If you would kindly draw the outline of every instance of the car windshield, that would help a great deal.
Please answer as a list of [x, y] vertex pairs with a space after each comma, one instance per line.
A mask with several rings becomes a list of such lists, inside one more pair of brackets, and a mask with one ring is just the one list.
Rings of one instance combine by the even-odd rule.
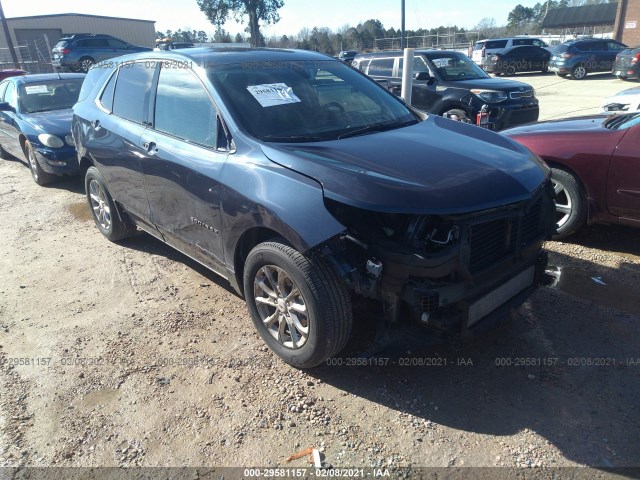
[[604, 123], [605, 128], [613, 130], [621, 130], [629, 128], [634, 126], [640, 124], [640, 112], [636, 112], [638, 113], [633, 113], [617, 115], [608, 118]]
[[298, 61], [264, 62], [224, 65], [210, 69], [208, 75], [235, 119], [251, 135], [266, 142], [310, 142], [336, 139], [399, 128], [420, 122], [420, 118], [398, 99], [358, 72], [337, 61]]
[[470, 59], [465, 55], [452, 52], [441, 52], [443, 53], [429, 54], [425, 56], [431, 63], [437, 75], [443, 80], [448, 81], [452, 81], [489, 78], [487, 74]]
[[77, 101], [82, 84], [83, 78], [67, 79], [27, 83], [19, 86], [19, 95], [20, 111], [23, 113], [33, 113], [65, 109], [71, 108]]

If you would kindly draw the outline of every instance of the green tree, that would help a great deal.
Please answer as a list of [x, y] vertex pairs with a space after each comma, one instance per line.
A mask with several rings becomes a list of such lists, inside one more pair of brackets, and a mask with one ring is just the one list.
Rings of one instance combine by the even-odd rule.
[[196, 0], [200, 9], [207, 17], [210, 22], [218, 27], [222, 27], [231, 16], [237, 21], [243, 21], [244, 17], [248, 17], [249, 22], [248, 27], [248, 31], [250, 34], [250, 42], [252, 46], [259, 46], [265, 42], [260, 32], [260, 21], [268, 24], [277, 23], [280, 19], [278, 11], [284, 4], [284, 0]]

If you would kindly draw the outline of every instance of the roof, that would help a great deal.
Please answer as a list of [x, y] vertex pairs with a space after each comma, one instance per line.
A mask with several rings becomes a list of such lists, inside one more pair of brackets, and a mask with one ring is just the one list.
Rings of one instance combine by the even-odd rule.
[[39, 15], [33, 16], [13, 17], [5, 19], [8, 21], [17, 20], [36, 19], [43, 18], [66, 17], [71, 16], [86, 17], [102, 19], [122, 20], [131, 21], [143, 22], [150, 23], [157, 23], [152, 20], [148, 20], [136, 19], [120, 17], [104, 16], [87, 14], [71, 13], [64, 13], [62, 14]]
[[613, 25], [616, 19], [618, 3], [606, 3], [602, 4], [588, 5], [576, 7], [561, 8], [549, 10], [542, 23], [542, 28], [569, 28], [608, 25]]

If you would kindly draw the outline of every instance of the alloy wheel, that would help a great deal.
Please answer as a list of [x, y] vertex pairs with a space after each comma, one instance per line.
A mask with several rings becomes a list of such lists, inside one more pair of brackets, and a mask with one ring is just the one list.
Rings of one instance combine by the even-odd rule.
[[559, 182], [552, 179], [552, 183], [556, 196], [555, 200], [556, 214], [556, 219], [558, 228], [562, 227], [569, 219], [574, 207], [573, 200], [565, 187]]
[[92, 210], [94, 216], [102, 228], [106, 230], [109, 230], [111, 226], [111, 214], [109, 205], [106, 196], [105, 191], [97, 180], [92, 179], [89, 185], [89, 190]]
[[299, 288], [288, 274], [282, 268], [272, 265], [265, 265], [256, 272], [254, 283], [254, 300], [261, 319], [265, 327], [271, 336], [283, 346], [290, 349], [298, 349], [305, 345], [309, 336], [309, 315], [306, 303]]

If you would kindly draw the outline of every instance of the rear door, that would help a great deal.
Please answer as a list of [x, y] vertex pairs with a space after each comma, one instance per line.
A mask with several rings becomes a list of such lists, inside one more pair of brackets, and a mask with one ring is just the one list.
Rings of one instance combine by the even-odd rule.
[[106, 181], [111, 194], [115, 201], [123, 205], [127, 211], [141, 221], [148, 223], [150, 217], [148, 200], [144, 187], [142, 168], [142, 162], [148, 155], [147, 151], [141, 147], [141, 136], [147, 127], [151, 87], [155, 69], [146, 67], [144, 62], [124, 63], [111, 77], [105, 86], [97, 101], [98, 107], [91, 110], [95, 117], [86, 119], [89, 124], [84, 141], [86, 149], [97, 164]]
[[614, 152], [611, 162], [607, 185], [607, 200], [609, 211], [614, 215], [640, 221], [640, 157], [637, 153], [640, 149], [640, 124], [629, 128]]
[[229, 153], [216, 107], [200, 80], [191, 70], [182, 66], [173, 68], [169, 62], [163, 62], [158, 79], [151, 127], [143, 133], [140, 144], [146, 153], [143, 167], [153, 223], [169, 243], [193, 258], [222, 273], [224, 262], [222, 243], [220, 208], [221, 189], [220, 174]]
[[[17, 113], [10, 111], [2, 111], [0, 114], [0, 141], [3, 148], [19, 158], [23, 158], [23, 153], [20, 145], [19, 138], [20, 132], [17, 121]], [[18, 98], [16, 86], [13, 82], [6, 82], [7, 86], [2, 100], [7, 103], [16, 110], [18, 109]]]

